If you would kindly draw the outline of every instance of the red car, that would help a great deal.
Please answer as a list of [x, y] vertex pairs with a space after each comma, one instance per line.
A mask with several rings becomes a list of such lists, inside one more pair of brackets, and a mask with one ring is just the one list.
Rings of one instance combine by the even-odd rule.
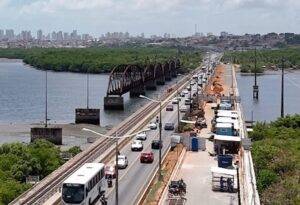
[[106, 165], [105, 168], [105, 176], [106, 180], [108, 178], [116, 178], [116, 175], [115, 166], [111, 165]]
[[143, 152], [142, 154], [141, 152], [140, 158], [140, 162], [143, 163], [152, 163], [154, 160], [154, 156], [153, 152]]

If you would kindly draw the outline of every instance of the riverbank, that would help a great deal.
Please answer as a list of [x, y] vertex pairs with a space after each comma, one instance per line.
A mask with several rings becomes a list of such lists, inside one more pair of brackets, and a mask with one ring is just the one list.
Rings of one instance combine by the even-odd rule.
[[[104, 134], [112, 128], [111, 126], [102, 127], [86, 124], [50, 124], [49, 127], [58, 127], [62, 128], [63, 141], [63, 145], [61, 147], [62, 151], [74, 146], [78, 146], [82, 149], [86, 149], [92, 142], [99, 138], [99, 136], [89, 132], [82, 131], [82, 128], [86, 128], [91, 129]], [[30, 142], [30, 129], [33, 127], [39, 127], [44, 125], [39, 123], [15, 124], [0, 124], [0, 144], [7, 143], [19, 142], [29, 144]]]
[[202, 52], [198, 50], [181, 51], [179, 54], [177, 49], [164, 47], [153, 46], [151, 47], [118, 48], [106, 48], [102, 47], [92, 48], [41, 48], [19, 49], [0, 49], [0, 57], [12, 59], [22, 59], [24, 63], [32, 66], [40, 70], [49, 70], [61, 72], [62, 71], [78, 73], [93, 73], [97, 74], [102, 73], [107, 73], [117, 66], [122, 65], [134, 64], [143, 67], [148, 64], [152, 64], [159, 63], [163, 64], [168, 62], [176, 57], [180, 60], [180, 65], [186, 69], [195, 69], [202, 57]]

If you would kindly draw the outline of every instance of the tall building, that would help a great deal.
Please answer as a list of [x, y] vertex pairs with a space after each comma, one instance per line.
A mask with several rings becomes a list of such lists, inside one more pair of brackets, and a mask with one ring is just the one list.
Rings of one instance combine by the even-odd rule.
[[54, 30], [51, 35], [51, 39], [52, 41], [56, 41], [57, 39], [57, 34]]
[[77, 40], [78, 36], [77, 35], [77, 30], [73, 30], [73, 32], [71, 34], [71, 39], [73, 40]]
[[62, 31], [58, 31], [60, 32], [57, 32], [57, 41], [58, 41], [62, 42], [63, 40], [63, 35]]
[[70, 40], [69, 33], [65, 32], [63, 37], [65, 41], [66, 41]]
[[14, 30], [12, 29], [8, 29], [7, 28], [5, 37], [9, 40], [13, 40], [15, 36], [14, 34]]
[[4, 39], [5, 35], [4, 37], [4, 30], [2, 29], [0, 29], [0, 40]]
[[43, 41], [43, 34], [42, 30], [38, 30], [37, 33], [37, 40], [41, 41], [42, 39]]
[[29, 41], [32, 40], [31, 31], [21, 31], [21, 40], [25, 41]]

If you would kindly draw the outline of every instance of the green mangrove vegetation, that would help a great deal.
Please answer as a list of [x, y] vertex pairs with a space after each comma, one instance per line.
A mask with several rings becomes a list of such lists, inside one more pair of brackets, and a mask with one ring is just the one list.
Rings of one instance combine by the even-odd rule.
[[253, 142], [252, 153], [254, 163], [254, 167], [256, 174], [258, 191], [259, 191], [261, 203], [265, 205], [295, 205], [300, 204], [300, 127], [300, 115], [295, 115], [291, 116], [287, 116], [270, 123], [257, 123], [254, 128], [254, 131], [250, 135]]
[[[55, 170], [65, 162], [62, 157], [62, 153], [58, 147], [51, 143], [45, 140], [38, 140], [33, 143], [27, 145], [20, 143], [12, 143], [4, 144], [0, 146], [0, 204], [7, 204], [23, 192], [27, 190], [31, 185], [25, 182], [28, 176], [37, 176], [41, 179], [43, 178]], [[74, 147], [67, 151], [73, 156], [77, 154], [81, 151], [79, 147]]]
[[140, 47], [136, 48], [42, 48], [20, 49], [0, 49], [0, 58], [23, 59], [23, 62], [41, 70], [65, 71], [70, 72], [80, 72], [101, 73], [110, 72], [116, 65], [123, 64], [135, 64], [144, 65], [150, 62], [164, 62], [173, 58], [178, 57], [182, 63], [183, 67], [188, 69], [192, 69], [196, 68], [201, 60], [201, 53], [199, 50], [179, 51], [177, 49], [160, 47]]
[[[286, 67], [298, 69], [300, 68], [300, 48], [284, 48], [286, 49], [270, 50], [257, 50], [256, 54], [257, 64], [256, 72], [261, 74], [264, 70], [277, 69], [281, 62], [282, 58], [284, 58]], [[225, 52], [223, 57], [223, 61], [231, 61], [236, 64], [240, 65], [241, 72], [248, 73], [252, 72], [253, 74], [255, 71], [255, 65], [254, 61], [255, 57], [255, 50], [249, 51], [243, 51]]]

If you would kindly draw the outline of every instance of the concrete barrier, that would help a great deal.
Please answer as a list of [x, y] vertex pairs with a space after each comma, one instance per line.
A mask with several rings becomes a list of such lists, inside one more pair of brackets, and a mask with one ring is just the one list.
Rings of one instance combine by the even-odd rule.
[[77, 124], [82, 123], [89, 124], [100, 125], [100, 109], [96, 109], [82, 108], [76, 108], [75, 111], [75, 123]]
[[57, 145], [62, 145], [62, 128], [58, 128], [34, 127], [35, 128], [31, 128], [31, 142], [33, 142], [38, 139], [44, 139], [49, 141]]
[[104, 109], [107, 110], [124, 110], [124, 101], [123, 97], [117, 96], [106, 96], [108, 97], [104, 97]]

